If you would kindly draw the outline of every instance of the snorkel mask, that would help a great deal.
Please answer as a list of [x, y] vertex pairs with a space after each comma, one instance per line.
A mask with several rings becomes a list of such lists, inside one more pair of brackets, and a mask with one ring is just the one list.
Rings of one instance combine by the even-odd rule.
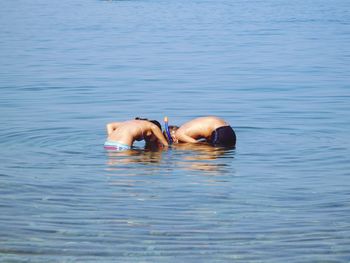
[[171, 144], [173, 143], [173, 140], [170, 133], [168, 123], [168, 117], [164, 117], [165, 129], [168, 139], [170, 145]]

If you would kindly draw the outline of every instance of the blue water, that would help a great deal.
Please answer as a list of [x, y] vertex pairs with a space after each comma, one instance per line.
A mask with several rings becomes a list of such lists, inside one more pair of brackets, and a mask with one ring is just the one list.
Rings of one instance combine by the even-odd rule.
[[[3, 0], [0, 6], [0, 262], [350, 262], [350, 256], [350, 16], [350, 2], [337, 0], [294, 1], [192, 0], [66, 1], [15, 1]], [[127, 120], [138, 116], [161, 120], [166, 114], [172, 124], [180, 124], [198, 116], [217, 115], [231, 123], [237, 134], [237, 149], [227, 150], [205, 146], [173, 148], [157, 152], [144, 151], [142, 143], [137, 143], [135, 152], [109, 154], [104, 151], [105, 124], [111, 121]]]

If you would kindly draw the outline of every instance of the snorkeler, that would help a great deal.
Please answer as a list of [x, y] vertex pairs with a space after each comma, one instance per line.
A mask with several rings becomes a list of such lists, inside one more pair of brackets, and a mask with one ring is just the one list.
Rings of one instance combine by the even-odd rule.
[[169, 146], [161, 131], [161, 127], [160, 123], [154, 120], [150, 120], [138, 118], [134, 118], [136, 119], [123, 122], [115, 122], [107, 124], [107, 134], [108, 136], [104, 146], [105, 149], [111, 151], [129, 150], [133, 144], [135, 140], [138, 141], [145, 140], [146, 145], [160, 145]]
[[170, 143], [182, 143], [180, 142], [189, 143], [198, 143], [200, 139], [205, 139], [205, 141], [215, 146], [234, 147], [236, 144], [236, 135], [234, 131], [230, 125], [225, 121], [217, 117], [213, 116], [207, 116], [194, 119], [180, 126], [168, 126], [167, 117], [165, 119], [165, 124], [166, 130], [164, 133], [165, 136]]

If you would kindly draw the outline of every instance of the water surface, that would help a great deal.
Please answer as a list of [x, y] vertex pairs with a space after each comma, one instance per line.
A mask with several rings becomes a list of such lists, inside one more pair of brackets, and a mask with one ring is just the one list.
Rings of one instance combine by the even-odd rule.
[[[350, 161], [349, 76], [350, 54], [350, 7], [348, 1], [227, 1], [167, 1], [159, 0], [103, 1], [38, 1], [2, 1], [0, 11], [0, 195], [0, 261], [9, 262], [291, 262], [348, 262], [350, 258]], [[180, 124], [198, 116], [215, 115], [222, 117], [234, 127], [238, 138], [236, 150], [228, 150], [201, 145], [194, 147], [186, 145], [159, 151], [146, 151], [140, 142], [132, 152], [108, 153], [103, 150], [106, 122], [131, 119], [137, 116], [161, 120], [167, 114], [171, 124]]]

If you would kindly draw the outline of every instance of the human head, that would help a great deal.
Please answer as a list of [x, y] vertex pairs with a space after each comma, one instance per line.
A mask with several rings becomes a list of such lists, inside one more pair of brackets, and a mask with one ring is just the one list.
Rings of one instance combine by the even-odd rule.
[[[175, 135], [176, 130], [180, 127], [173, 125], [169, 125], [171, 126], [168, 126], [170, 134], [174, 143], [177, 143], [178, 141]], [[169, 143], [170, 143], [168, 136], [166, 131], [163, 131], [163, 134], [165, 138], [166, 138]]]
[[[160, 143], [158, 139], [155, 135], [152, 134], [151, 136], [145, 136], [144, 138], [146, 142], [146, 147], [151, 146], [158, 146]], [[148, 121], [154, 124], [161, 130], [162, 130], [161, 124], [156, 120], [150, 120], [146, 118], [144, 118], [136, 117], [135, 120], [141, 120]]]
[[156, 120], [148, 120], [151, 122], [157, 126], [158, 126], [161, 131], [162, 129], [162, 127], [160, 123]]
[[144, 118], [136, 117], [135, 120], [143, 120], [148, 121], [154, 124], [159, 127], [160, 130], [162, 130], [161, 124], [156, 120], [150, 120], [146, 118]]

